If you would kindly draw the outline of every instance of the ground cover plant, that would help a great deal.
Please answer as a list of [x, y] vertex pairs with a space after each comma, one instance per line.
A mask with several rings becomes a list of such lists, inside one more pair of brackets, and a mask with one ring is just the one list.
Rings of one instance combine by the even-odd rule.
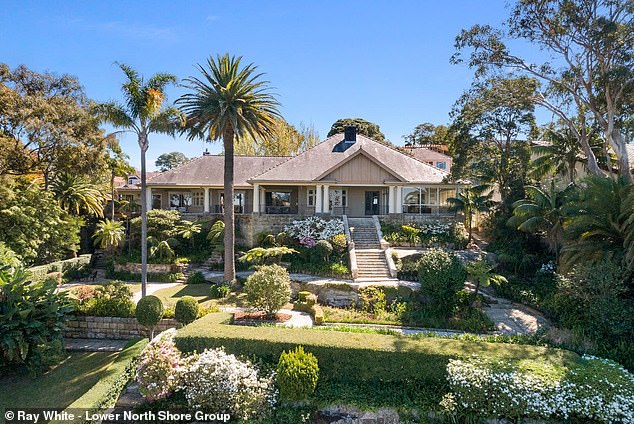
[[384, 239], [394, 247], [398, 246], [419, 247], [442, 247], [454, 249], [462, 249], [466, 247], [467, 243], [468, 235], [463, 224], [458, 222], [432, 222], [422, 224], [412, 223], [404, 225], [399, 225], [383, 222], [381, 224], [381, 229]]

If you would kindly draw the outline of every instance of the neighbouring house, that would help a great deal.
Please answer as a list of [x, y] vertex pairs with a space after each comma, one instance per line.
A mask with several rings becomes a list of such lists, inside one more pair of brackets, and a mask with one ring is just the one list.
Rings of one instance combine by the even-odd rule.
[[[127, 208], [132, 215], [140, 213], [141, 204], [140, 206], [141, 183], [140, 172], [131, 174], [124, 177], [118, 176], [114, 178], [116, 196], [119, 201], [126, 201], [128, 205]], [[155, 176], [160, 174], [160, 172], [146, 172], [146, 182]]]
[[[379, 215], [436, 215], [449, 214], [447, 198], [454, 197], [463, 184], [448, 182], [449, 172], [359, 134], [354, 127], [347, 127], [344, 133], [337, 134], [295, 157], [270, 157], [236, 156], [234, 176], [235, 187], [234, 206], [236, 214], [257, 216], [270, 215], [346, 215], [352, 217]], [[148, 180], [147, 199], [151, 208], [175, 209], [185, 213], [204, 214], [221, 214], [224, 206], [223, 190], [224, 156], [205, 154], [180, 166], [161, 173]]]
[[450, 172], [453, 160], [451, 156], [444, 154], [436, 149], [429, 147], [405, 145], [404, 150], [420, 161], [444, 170]]

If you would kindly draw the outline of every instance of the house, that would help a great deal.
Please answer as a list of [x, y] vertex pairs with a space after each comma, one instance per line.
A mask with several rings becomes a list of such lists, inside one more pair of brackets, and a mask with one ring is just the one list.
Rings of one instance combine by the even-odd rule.
[[[301, 215], [326, 214], [356, 217], [372, 215], [436, 215], [448, 213], [448, 198], [453, 197], [462, 184], [448, 182], [448, 172], [359, 134], [354, 127], [347, 127], [344, 133], [336, 134], [295, 157], [267, 157], [235, 156], [234, 177], [235, 186], [234, 205], [236, 214], [269, 215]], [[148, 181], [147, 199], [151, 208], [174, 209], [187, 213], [206, 214], [221, 214], [224, 206], [223, 191], [224, 156], [206, 154], [180, 166], [157, 175]]]
[[406, 152], [410, 154], [420, 161], [444, 170], [450, 172], [453, 159], [452, 157], [438, 151], [429, 147], [406, 145], [404, 148]]
[[[114, 180], [114, 185], [116, 194], [119, 201], [126, 201], [130, 206], [129, 208], [132, 213], [140, 213], [140, 203], [141, 183], [140, 172], [135, 172], [137, 173], [130, 174], [124, 177], [120, 176], [116, 176]], [[158, 172], [146, 172], [146, 182], [160, 173]]]

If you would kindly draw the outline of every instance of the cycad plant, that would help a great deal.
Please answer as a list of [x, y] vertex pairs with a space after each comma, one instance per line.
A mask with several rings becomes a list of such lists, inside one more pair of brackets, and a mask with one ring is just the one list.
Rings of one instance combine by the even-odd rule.
[[107, 249], [111, 250], [117, 248], [122, 243], [125, 232], [123, 224], [120, 222], [107, 219], [99, 222], [93, 235], [95, 245], [96, 245], [103, 249]]
[[235, 260], [234, 249], [235, 229], [233, 201], [234, 197], [234, 142], [236, 138], [241, 138], [248, 134], [251, 138], [272, 136], [275, 121], [280, 115], [277, 108], [279, 104], [268, 88], [268, 81], [262, 80], [262, 74], [257, 72], [257, 67], [252, 64], [241, 66], [241, 57], [236, 57], [226, 54], [208, 58], [206, 66], [198, 65], [200, 76], [186, 79], [186, 87], [189, 91], [177, 101], [187, 118], [186, 130], [189, 139], [202, 139], [208, 141], [222, 139], [224, 151], [224, 221], [226, 229], [224, 236], [225, 257], [224, 266], [224, 280], [232, 283], [235, 279]]
[[153, 133], [163, 133], [173, 135], [184, 123], [183, 117], [179, 110], [173, 107], [164, 107], [166, 99], [165, 90], [167, 86], [176, 82], [176, 77], [170, 74], [159, 73], [146, 80], [134, 69], [124, 64], [118, 64], [126, 76], [126, 80], [122, 86], [123, 104], [112, 102], [99, 104], [94, 107], [95, 114], [103, 121], [109, 123], [118, 128], [135, 133], [141, 152], [141, 258], [142, 265], [141, 276], [142, 297], [146, 296], [147, 276], [147, 215], [146, 176], [146, 155], [149, 145], [149, 135]]

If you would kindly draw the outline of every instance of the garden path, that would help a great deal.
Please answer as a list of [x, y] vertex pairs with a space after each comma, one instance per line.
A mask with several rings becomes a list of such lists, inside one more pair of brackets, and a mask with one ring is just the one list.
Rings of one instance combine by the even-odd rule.
[[[146, 295], [150, 295], [160, 290], [176, 286], [183, 285], [182, 283], [158, 283], [147, 282]], [[141, 299], [141, 290], [133, 294], [132, 300], [136, 303]]]
[[122, 351], [129, 341], [129, 340], [98, 339], [71, 339], [67, 338], [65, 341], [65, 348], [70, 351], [100, 352], [117, 352]]

